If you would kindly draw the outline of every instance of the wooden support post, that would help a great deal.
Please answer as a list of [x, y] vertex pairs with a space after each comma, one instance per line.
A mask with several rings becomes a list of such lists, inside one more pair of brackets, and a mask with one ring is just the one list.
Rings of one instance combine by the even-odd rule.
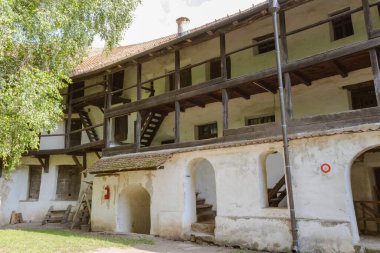
[[222, 92], [223, 108], [223, 130], [227, 130], [228, 128], [228, 123], [229, 119], [228, 114], [228, 102], [229, 100], [228, 95], [228, 91], [225, 89], [223, 89]]
[[181, 110], [179, 101], [175, 101], [175, 143], [179, 143], [180, 141], [180, 110]]
[[372, 36], [373, 29], [371, 16], [370, 12], [370, 8], [368, 0], [362, 0], [363, 10], [364, 13], [364, 17], [368, 39], [370, 39]]
[[65, 132], [66, 130], [65, 137], [65, 147], [66, 149], [70, 148], [70, 137], [72, 117], [72, 84], [69, 84], [68, 89], [67, 110], [67, 118]]
[[[180, 114], [181, 110], [180, 103], [177, 99], [175, 102], [175, 143], [179, 143], [180, 141]], [[180, 81], [181, 83], [180, 76], [180, 54], [179, 50], [176, 50], [175, 53], [175, 90], [179, 90], [180, 88]]]
[[226, 52], [225, 35], [226, 34], [221, 34], [220, 37], [220, 49], [221, 67], [221, 76], [225, 81], [227, 78], [227, 67]]
[[44, 172], [47, 173], [49, 172], [49, 156], [39, 156], [37, 157], [36, 157], [43, 168]]
[[[285, 11], [283, 10], [279, 12], [280, 28], [280, 35], [282, 51], [282, 57], [284, 64], [288, 63], [288, 47], [286, 33], [286, 26]], [[290, 120], [293, 116], [293, 106], [292, 101], [291, 84], [291, 80], [290, 75], [287, 71], [284, 75], [285, 95], [285, 106], [287, 114], [287, 116]]]
[[[104, 135], [105, 147], [108, 148], [110, 147], [112, 135], [111, 118], [105, 118], [104, 123]], [[112, 91], [112, 74], [106, 76], [106, 82], [105, 91], [107, 95], [105, 98], [105, 110], [110, 109], [111, 107], [111, 101], [110, 96], [113, 96], [109, 93]]]
[[[135, 134], [135, 141], [137, 152], [138, 152], [141, 146], [141, 126], [142, 122], [141, 111], [137, 111], [136, 123]], [[142, 76], [142, 67], [141, 63], [138, 63], [137, 66], [137, 100], [141, 100], [142, 96], [141, 88]]]
[[377, 103], [378, 106], [380, 106], [380, 72], [378, 58], [377, 54], [376, 49], [372, 49], [368, 52], [370, 53], [370, 57], [373, 75], [375, 91], [376, 95]]

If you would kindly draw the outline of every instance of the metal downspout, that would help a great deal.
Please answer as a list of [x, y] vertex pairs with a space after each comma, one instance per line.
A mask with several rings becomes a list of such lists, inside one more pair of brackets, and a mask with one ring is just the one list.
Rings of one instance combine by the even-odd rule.
[[284, 98], [284, 93], [282, 71], [281, 59], [279, 42], [278, 21], [278, 13], [280, 6], [277, 0], [269, 0], [269, 10], [272, 14], [273, 18], [274, 36], [275, 40], [276, 56], [277, 69], [279, 89], [280, 102], [283, 143], [285, 163], [286, 187], [287, 187], [290, 215], [292, 237], [293, 241], [292, 246], [293, 251], [299, 252], [298, 238], [297, 229], [294, 206], [293, 193], [292, 185], [291, 168], [289, 156], [288, 129], [287, 131], [287, 121]]

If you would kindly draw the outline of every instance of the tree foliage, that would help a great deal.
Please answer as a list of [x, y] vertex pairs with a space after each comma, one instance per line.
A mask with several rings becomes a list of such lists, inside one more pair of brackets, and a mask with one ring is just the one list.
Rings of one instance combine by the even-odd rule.
[[0, 159], [6, 172], [13, 170], [20, 160], [23, 153], [30, 149], [39, 149], [39, 136], [42, 131], [54, 130], [63, 116], [63, 107], [62, 98], [59, 91], [70, 83], [70, 73], [82, 60], [96, 35], [105, 41], [108, 49], [116, 45], [123, 35], [123, 33], [132, 21], [132, 12], [140, 2], [139, 0], [0, 0]]

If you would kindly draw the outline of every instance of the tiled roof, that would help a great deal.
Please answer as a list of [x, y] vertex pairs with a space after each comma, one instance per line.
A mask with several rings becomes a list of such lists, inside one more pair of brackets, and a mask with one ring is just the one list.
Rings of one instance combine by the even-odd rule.
[[97, 161], [89, 168], [88, 168], [86, 172], [91, 173], [127, 171], [136, 170], [153, 169], [157, 169], [161, 167], [167, 160], [171, 158], [172, 154], [170, 153], [157, 153], [153, 154], [140, 154], [124, 155], [112, 157], [106, 157], [101, 159]]
[[[164, 44], [179, 38], [177, 34], [170, 35], [150, 41], [132, 45], [124, 46], [117, 47], [112, 50], [108, 55], [102, 52], [96, 53], [89, 56], [83, 63], [79, 65], [72, 71], [71, 76], [74, 77], [86, 74], [111, 65], [127, 59], [132, 57], [138, 54], [153, 48], [158, 47]], [[257, 9], [267, 3], [267, 0], [262, 3], [254, 6], [243, 11], [240, 11], [232, 15], [227, 16], [201, 26], [190, 30], [186, 35], [190, 35], [195, 32], [205, 29], [214, 27], [226, 20], [237, 17], [253, 10]]]

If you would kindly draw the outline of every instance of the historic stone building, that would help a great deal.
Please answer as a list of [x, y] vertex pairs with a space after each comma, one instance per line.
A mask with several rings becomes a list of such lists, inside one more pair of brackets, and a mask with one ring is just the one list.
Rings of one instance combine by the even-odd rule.
[[[41, 134], [41, 150], [29, 152], [9, 181], [1, 181], [1, 223], [7, 223], [12, 210], [22, 213], [25, 220], [42, 221], [51, 205], [55, 210], [77, 205], [78, 198], [88, 185], [84, 181], [93, 183], [91, 218], [92, 230], [99, 231], [135, 232], [177, 239], [200, 239], [226, 245], [273, 251], [289, 251], [295, 239], [301, 252], [353, 252], [361, 248], [373, 249], [368, 239], [375, 240], [379, 232], [380, 208], [380, 77], [377, 49], [380, 45], [380, 3], [372, 0], [282, 0], [279, 16], [280, 36], [288, 128], [292, 187], [293, 194], [289, 194], [285, 173], [272, 14], [264, 3], [189, 31], [181, 29], [187, 18], [178, 18], [179, 30], [177, 34], [140, 44], [115, 48], [110, 55], [98, 53], [91, 56], [72, 72], [73, 85], [63, 92], [67, 102], [66, 117], [56, 132]], [[295, 220], [290, 219], [289, 200], [294, 201]], [[296, 233], [292, 234], [292, 227], [296, 227]]]

